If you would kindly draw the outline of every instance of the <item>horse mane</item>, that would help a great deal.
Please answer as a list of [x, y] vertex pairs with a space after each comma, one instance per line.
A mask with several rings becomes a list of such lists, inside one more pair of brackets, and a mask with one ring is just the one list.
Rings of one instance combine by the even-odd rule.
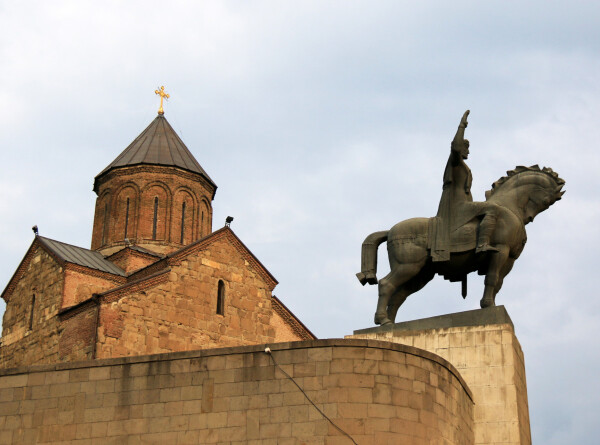
[[565, 182], [558, 174], [548, 167], [540, 168], [537, 164], [529, 167], [521, 166], [514, 167], [515, 169], [507, 171], [507, 175], [502, 177], [493, 183], [491, 189], [485, 192], [486, 199], [488, 199], [492, 196], [508, 181], [515, 176], [528, 172], [541, 173], [545, 174], [551, 177], [557, 184], [555, 200], [559, 200], [564, 192], [560, 192]]

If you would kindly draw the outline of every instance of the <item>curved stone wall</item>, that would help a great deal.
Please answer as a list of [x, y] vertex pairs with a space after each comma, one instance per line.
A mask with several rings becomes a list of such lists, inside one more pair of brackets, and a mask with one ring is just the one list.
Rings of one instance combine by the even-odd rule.
[[264, 346], [251, 346], [39, 366], [0, 371], [0, 442], [5, 443], [108, 443], [133, 443], [150, 441], [154, 443], [343, 444], [355, 443], [381, 445], [386, 443], [468, 445], [473, 443], [473, 404], [469, 388], [453, 366], [439, 356], [413, 347], [379, 341], [334, 339], [274, 344], [270, 345], [271, 355], [264, 352]]

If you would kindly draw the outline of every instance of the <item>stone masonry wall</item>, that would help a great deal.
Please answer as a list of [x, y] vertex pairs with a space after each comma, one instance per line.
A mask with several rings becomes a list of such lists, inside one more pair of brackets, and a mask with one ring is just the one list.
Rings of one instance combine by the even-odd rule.
[[96, 300], [91, 300], [87, 303], [79, 307], [60, 316], [61, 323], [59, 334], [59, 360], [63, 362], [72, 361], [90, 360], [94, 358], [96, 335], [96, 326], [98, 311], [98, 306]]
[[[42, 248], [38, 246], [28, 253], [30, 258], [25, 258], [26, 268], [25, 272], [12, 291], [5, 295], [7, 303], [3, 321], [2, 342], [0, 348], [0, 368], [37, 363], [48, 363], [58, 361], [58, 321], [56, 316], [61, 308], [62, 295], [64, 282], [64, 272], [60, 264]], [[33, 298], [35, 294], [35, 303]]]
[[[262, 277], [251, 268], [227, 238], [221, 238], [210, 244], [206, 249], [190, 255], [171, 268], [155, 286], [133, 291], [120, 291], [103, 295], [96, 357], [101, 358], [157, 353], [274, 342], [275, 330], [271, 324], [271, 290]], [[225, 283], [224, 315], [217, 314], [217, 290], [220, 279]]]
[[289, 325], [290, 324], [285, 323], [281, 316], [274, 311], [273, 310], [271, 321], [271, 325], [275, 331], [276, 336], [274, 341], [279, 342], [287, 342], [294, 341], [298, 340], [298, 336]]
[[71, 264], [67, 264], [65, 269], [62, 308], [66, 308], [75, 305], [91, 298], [94, 293], [99, 293], [115, 287], [125, 282], [125, 278], [118, 276], [112, 276], [106, 273], [101, 273], [92, 269], [76, 266]]
[[445, 358], [457, 368], [473, 392], [475, 404], [474, 416], [475, 444], [486, 445], [531, 445], [531, 440], [524, 357], [520, 344], [514, 333], [513, 326], [507, 323], [419, 330], [405, 330], [360, 334], [346, 337], [352, 338], [375, 339], [396, 342], [424, 349]]
[[[319, 340], [271, 345], [272, 358], [264, 352], [264, 346], [240, 347], [22, 368], [0, 372], [0, 444], [52, 444], [67, 443], [77, 445], [139, 443], [261, 445], [323, 444], [344, 445], [352, 443], [309, 402], [308, 396], [330, 420], [361, 445], [378, 445], [397, 443], [412, 445], [426, 444], [473, 445], [473, 406], [467, 386], [452, 365], [435, 355], [412, 347], [384, 342], [360, 340]], [[306, 393], [301, 391], [281, 370], [289, 374]], [[274, 358], [281, 368], [274, 366]]]

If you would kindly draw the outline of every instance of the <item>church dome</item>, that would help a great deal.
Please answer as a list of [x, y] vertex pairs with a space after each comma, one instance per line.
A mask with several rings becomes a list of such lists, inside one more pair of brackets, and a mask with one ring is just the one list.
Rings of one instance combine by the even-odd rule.
[[173, 129], [163, 114], [159, 114], [146, 129], [112, 162], [95, 177], [94, 190], [98, 196], [96, 205], [91, 248], [109, 256], [127, 245], [137, 245], [151, 251], [163, 254], [176, 250], [207, 235], [212, 232], [212, 204], [217, 186]]

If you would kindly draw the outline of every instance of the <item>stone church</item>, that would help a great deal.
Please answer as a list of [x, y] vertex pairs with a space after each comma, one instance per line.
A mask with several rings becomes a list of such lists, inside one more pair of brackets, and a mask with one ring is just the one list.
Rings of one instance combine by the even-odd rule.
[[93, 189], [97, 196], [90, 250], [37, 235], [2, 294], [6, 304], [0, 350], [0, 368], [17, 366], [267, 343], [317, 338], [272, 292], [278, 282], [227, 225], [214, 231], [212, 205], [217, 186], [181, 140], [160, 110], [158, 115], [142, 133], [112, 162], [95, 177]]

